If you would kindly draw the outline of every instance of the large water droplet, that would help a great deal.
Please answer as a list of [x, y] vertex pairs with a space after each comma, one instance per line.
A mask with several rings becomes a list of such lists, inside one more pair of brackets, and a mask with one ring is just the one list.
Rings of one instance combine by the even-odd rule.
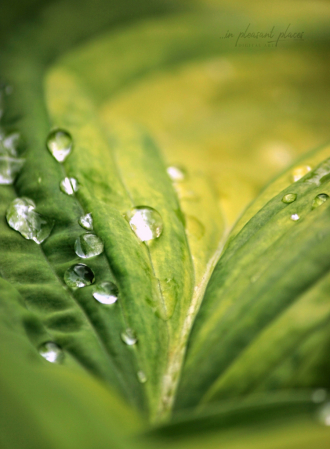
[[142, 383], [142, 384], [147, 382], [147, 377], [145, 373], [141, 370], [137, 372], [137, 377], [140, 383]]
[[95, 286], [93, 294], [93, 297], [98, 301], [103, 304], [105, 304], [109, 305], [115, 303], [118, 299], [118, 289], [116, 285], [114, 283], [110, 282], [104, 282]]
[[39, 350], [39, 354], [48, 361], [52, 363], [61, 363], [64, 359], [64, 353], [60, 347], [56, 344], [52, 342], [47, 342], [40, 346]]
[[297, 194], [293, 193], [289, 193], [285, 195], [284, 195], [282, 199], [282, 202], [288, 204], [289, 204], [295, 201], [297, 197]]
[[295, 182], [299, 180], [305, 176], [310, 170], [311, 172], [311, 167], [307, 165], [304, 165], [296, 167], [292, 170], [292, 176], [293, 182]]
[[76, 264], [67, 269], [64, 275], [64, 280], [67, 285], [72, 289], [85, 287], [90, 285], [94, 283], [95, 277], [93, 272], [87, 265], [83, 264]]
[[129, 221], [130, 226], [137, 236], [141, 241], [147, 241], [158, 238], [161, 234], [163, 230], [163, 223], [161, 215], [154, 209], [150, 207], [146, 206], [142, 206], [133, 209], [128, 215]]
[[46, 144], [47, 144], [47, 147], [55, 159], [59, 162], [63, 162], [68, 156], [71, 152], [73, 143], [71, 135], [66, 131], [58, 129], [51, 132], [48, 136]]
[[137, 343], [137, 338], [134, 331], [132, 329], [128, 328], [121, 334], [121, 337], [124, 343], [127, 345], [131, 346]]
[[291, 218], [292, 221], [298, 221], [300, 218], [301, 217], [297, 214], [292, 214], [290, 218]]
[[66, 177], [61, 181], [60, 186], [61, 191], [69, 195], [73, 195], [78, 189], [78, 183], [76, 179], [74, 178], [70, 178]]
[[54, 221], [41, 215], [35, 211], [36, 206], [32, 200], [27, 198], [18, 198], [13, 200], [8, 209], [6, 215], [7, 222], [11, 228], [19, 232], [24, 238], [33, 240], [40, 245], [50, 234], [54, 224]]
[[24, 159], [15, 158], [7, 156], [0, 156], [0, 184], [5, 185], [13, 184], [17, 175], [20, 171], [25, 163]]
[[180, 168], [175, 166], [171, 166], [167, 168], [167, 173], [173, 182], [179, 182], [184, 180], [185, 178], [185, 172]]
[[323, 193], [318, 195], [314, 198], [312, 205], [313, 210], [314, 209], [320, 206], [326, 201], [328, 200], [329, 196], [326, 194]]
[[89, 213], [79, 218], [79, 222], [80, 226], [89, 231], [93, 230], [93, 221], [91, 213]]
[[74, 246], [75, 252], [80, 258], [90, 258], [98, 255], [102, 253], [104, 249], [103, 242], [99, 238], [99, 237], [91, 233], [87, 233], [80, 236], [76, 241]]

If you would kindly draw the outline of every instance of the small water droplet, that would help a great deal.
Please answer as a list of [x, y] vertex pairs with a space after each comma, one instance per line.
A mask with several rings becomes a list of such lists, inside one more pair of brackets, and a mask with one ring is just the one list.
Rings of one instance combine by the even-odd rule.
[[128, 328], [121, 334], [121, 337], [124, 343], [129, 346], [135, 345], [137, 342], [137, 338], [134, 331], [132, 329]]
[[318, 195], [314, 198], [312, 205], [312, 209], [314, 209], [320, 206], [326, 201], [328, 200], [329, 196], [327, 194], [323, 193]]
[[146, 206], [141, 206], [133, 209], [127, 214], [131, 228], [137, 236], [141, 241], [147, 241], [158, 238], [162, 234], [163, 228], [163, 222], [160, 214], [154, 209], [150, 207]]
[[304, 165], [296, 167], [292, 170], [292, 176], [293, 182], [295, 182], [299, 180], [305, 176], [310, 170], [311, 172], [311, 167], [307, 165]]
[[297, 194], [291, 193], [287, 193], [289, 194], [284, 195], [282, 199], [282, 202], [288, 204], [289, 204], [295, 201], [297, 197]]
[[330, 404], [329, 402], [325, 404], [324, 404], [319, 411], [318, 415], [321, 422], [322, 423], [327, 426], [330, 426]]
[[298, 214], [292, 214], [290, 218], [292, 219], [290, 220], [297, 221], [300, 219], [300, 218]]
[[321, 389], [316, 389], [312, 394], [311, 398], [314, 403], [320, 403], [324, 401], [326, 399], [327, 395], [327, 391], [325, 389], [319, 388]]
[[76, 264], [67, 269], [64, 275], [64, 280], [67, 285], [72, 289], [85, 287], [90, 285], [94, 283], [95, 277], [93, 272], [87, 265], [83, 264]]
[[22, 168], [25, 162], [24, 159], [15, 158], [7, 156], [0, 156], [0, 185], [8, 185], [13, 184], [18, 174]]
[[74, 178], [70, 178], [66, 177], [61, 181], [60, 186], [61, 191], [69, 195], [73, 195], [78, 189], [78, 183], [76, 179]]
[[48, 135], [46, 143], [48, 149], [53, 156], [58, 162], [62, 162], [68, 157], [71, 152], [73, 143], [71, 135], [65, 130], [58, 129], [53, 131]]
[[114, 304], [118, 299], [118, 289], [116, 285], [112, 282], [104, 282], [95, 286], [93, 293], [93, 297], [98, 301], [103, 304], [110, 305], [110, 304]]
[[103, 242], [99, 238], [99, 237], [94, 234], [90, 233], [85, 233], [78, 238], [75, 243], [74, 248], [76, 253], [78, 257], [83, 258], [89, 258], [94, 257], [102, 253], [104, 249]]
[[142, 383], [142, 384], [147, 382], [147, 377], [145, 373], [141, 370], [137, 372], [137, 376], [140, 383]]
[[56, 344], [52, 342], [47, 342], [40, 346], [39, 350], [39, 354], [48, 361], [52, 363], [61, 363], [64, 359], [64, 353], [60, 347]]
[[93, 230], [93, 221], [91, 213], [87, 213], [87, 214], [79, 218], [79, 225], [85, 229], [90, 231]]
[[10, 227], [18, 232], [27, 239], [33, 240], [39, 244], [41, 243], [49, 236], [54, 225], [54, 221], [41, 215], [35, 211], [36, 206], [32, 200], [27, 198], [15, 198], [10, 205], [5, 216]]
[[180, 168], [175, 166], [171, 166], [167, 168], [167, 173], [173, 182], [179, 182], [184, 180], [186, 175], [185, 176], [185, 172]]

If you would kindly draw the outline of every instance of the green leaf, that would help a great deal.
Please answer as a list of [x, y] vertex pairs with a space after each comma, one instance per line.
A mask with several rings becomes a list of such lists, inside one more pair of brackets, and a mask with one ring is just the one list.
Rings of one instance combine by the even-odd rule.
[[[296, 387], [328, 386], [329, 368], [326, 363], [325, 355], [328, 339], [327, 329], [330, 316], [328, 296], [329, 280], [329, 261], [327, 248], [329, 237], [329, 202], [313, 209], [313, 201], [318, 194], [330, 192], [329, 178], [330, 162], [327, 158], [301, 179], [290, 184], [291, 169], [271, 185], [250, 208], [259, 211], [249, 220], [250, 209], [243, 216], [216, 267], [210, 281], [199, 313], [195, 322], [190, 341], [178, 398], [178, 407], [249, 394], [257, 390]], [[307, 156], [310, 161], [318, 162], [318, 158], [329, 152], [329, 146]], [[281, 199], [290, 192], [297, 195], [297, 200], [287, 205]], [[297, 222], [291, 219], [292, 215], [299, 215]], [[281, 191], [285, 184], [290, 186]]]
[[203, 412], [197, 413], [191, 410], [186, 410], [174, 416], [171, 422], [161, 427], [153, 429], [147, 433], [146, 443], [157, 445], [157, 447], [186, 448], [204, 447], [208, 449], [221, 447], [225, 449], [243, 448], [284, 448], [288, 449], [317, 447], [326, 449], [329, 439], [329, 428], [319, 426], [323, 421], [327, 405], [322, 405], [312, 400], [312, 391], [286, 391], [270, 394], [255, 396], [239, 404], [233, 400], [208, 406]]

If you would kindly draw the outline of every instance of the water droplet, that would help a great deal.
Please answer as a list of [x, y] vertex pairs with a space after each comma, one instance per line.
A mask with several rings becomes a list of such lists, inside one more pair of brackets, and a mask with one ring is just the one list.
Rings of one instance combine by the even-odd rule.
[[137, 372], [137, 376], [140, 383], [145, 383], [147, 382], [147, 378], [146, 374], [142, 371], [141, 370]]
[[93, 271], [85, 264], [76, 264], [67, 269], [64, 275], [64, 280], [67, 285], [72, 289], [85, 287], [90, 285], [94, 283], [95, 279]]
[[167, 168], [167, 173], [173, 182], [179, 182], [184, 180], [185, 178], [185, 172], [180, 168], [175, 166], [171, 166]]
[[318, 195], [314, 198], [312, 205], [312, 209], [318, 208], [317, 207], [322, 205], [324, 202], [328, 200], [329, 196], [326, 194], [323, 193]]
[[130, 346], [131, 346], [137, 343], [137, 338], [134, 331], [132, 329], [128, 328], [121, 334], [121, 337], [124, 343]]
[[93, 294], [93, 297], [98, 301], [103, 304], [105, 304], [109, 305], [115, 303], [118, 299], [118, 289], [116, 285], [114, 283], [110, 282], [104, 282], [95, 286]]
[[54, 221], [41, 215], [35, 211], [36, 206], [32, 200], [27, 198], [18, 198], [13, 200], [8, 209], [6, 215], [7, 222], [11, 228], [19, 232], [24, 238], [33, 240], [40, 245], [50, 234], [54, 224]]
[[76, 241], [74, 246], [75, 252], [79, 258], [89, 258], [97, 256], [103, 252], [104, 248], [103, 242], [99, 238], [99, 237], [91, 233], [87, 233], [80, 236]]
[[40, 346], [39, 350], [39, 354], [48, 361], [52, 363], [61, 363], [64, 359], [64, 353], [60, 347], [56, 344], [52, 342], [47, 342]]
[[311, 398], [314, 403], [320, 403], [324, 401], [326, 399], [327, 395], [327, 391], [324, 389], [316, 389], [312, 394]]
[[51, 132], [48, 136], [46, 144], [48, 149], [53, 156], [58, 162], [62, 162], [68, 157], [71, 152], [73, 143], [71, 135], [66, 131], [58, 129]]
[[26, 160], [11, 157], [7, 156], [0, 156], [0, 185], [6, 185], [13, 184], [16, 177], [22, 168]]
[[287, 193], [289, 194], [284, 195], [282, 199], [282, 202], [288, 204], [289, 204], [295, 201], [297, 197], [297, 194], [291, 193]]
[[163, 222], [160, 214], [154, 209], [145, 205], [140, 207], [134, 208], [131, 212], [127, 214], [129, 219], [129, 223], [132, 229], [141, 241], [147, 241], [158, 238], [162, 234], [163, 228]]
[[290, 218], [292, 219], [290, 220], [296, 221], [300, 219], [299, 215], [297, 214], [292, 214]]
[[324, 425], [329, 426], [330, 426], [330, 404], [329, 402], [324, 405], [323, 405], [319, 411], [318, 416], [319, 414], [319, 419]]
[[91, 213], [89, 213], [79, 218], [79, 225], [85, 229], [90, 231], [93, 230], [93, 221]]
[[0, 138], [0, 151], [1, 155], [5, 155], [10, 156], [14, 158], [17, 157], [17, 149], [19, 142], [20, 138], [20, 134], [17, 132], [13, 132], [9, 134], [7, 134], [3, 133]]
[[60, 186], [61, 191], [69, 195], [73, 195], [78, 189], [78, 183], [76, 179], [74, 178], [70, 178], [66, 177], [61, 181]]
[[310, 170], [311, 172], [311, 167], [307, 165], [304, 165], [296, 167], [292, 170], [292, 176], [293, 182], [295, 182], [299, 180], [305, 176]]

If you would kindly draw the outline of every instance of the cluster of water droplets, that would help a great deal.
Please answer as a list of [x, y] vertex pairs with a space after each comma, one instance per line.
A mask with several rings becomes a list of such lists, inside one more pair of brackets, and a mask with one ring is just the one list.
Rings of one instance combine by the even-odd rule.
[[[307, 177], [306, 182], [310, 184], [312, 183], [319, 186], [323, 182], [323, 178], [329, 176], [330, 170], [330, 162], [328, 165], [322, 166], [318, 168], [312, 173]], [[292, 170], [292, 178], [293, 182], [297, 182], [306, 175], [313, 169], [308, 165], [302, 165], [297, 167]], [[320, 206], [329, 199], [329, 195], [325, 193], [321, 193], [316, 195], [312, 202], [311, 207], [312, 210]], [[296, 201], [297, 197], [297, 193], [286, 193], [282, 198], [282, 202], [286, 204], [290, 204]], [[293, 221], [297, 221], [300, 219], [300, 215], [298, 213], [294, 213], [289, 217]]]
[[[36, 206], [32, 199], [24, 197], [13, 200], [6, 213], [6, 218], [10, 227], [21, 234], [24, 238], [33, 240], [40, 245], [50, 234], [54, 225], [54, 220], [45, 217], [36, 211]], [[19, 133], [6, 134], [0, 127], [0, 184], [12, 184], [25, 161], [17, 157], [17, 149], [19, 138]], [[129, 222], [132, 229], [141, 241], [148, 241], [159, 237], [163, 229], [163, 223], [160, 214], [154, 209], [147, 206], [134, 208], [129, 214]], [[92, 215], [88, 213], [79, 218], [79, 225], [88, 232], [79, 236], [74, 245], [74, 250], [78, 257], [85, 259], [100, 255], [104, 250], [104, 245], [100, 238], [92, 232], [94, 228]], [[59, 163], [63, 163], [70, 154], [73, 148], [73, 141], [71, 135], [66, 131], [59, 128], [50, 132], [45, 145], [52, 155]], [[90, 286], [95, 283], [95, 276], [93, 270], [84, 263], [76, 263], [67, 269], [64, 274], [64, 283], [73, 290]], [[93, 288], [92, 295], [95, 300], [106, 306], [112, 305], [117, 302], [119, 295], [118, 287], [112, 282], [107, 281], [95, 284]], [[64, 359], [64, 352], [61, 347], [54, 342], [49, 341], [39, 346], [39, 353], [47, 361], [53, 363], [62, 363]], [[66, 177], [60, 183], [60, 190], [69, 195], [73, 195], [79, 188], [76, 178]], [[121, 333], [121, 340], [128, 346], [134, 346], [138, 340], [136, 334], [130, 327]], [[143, 371], [137, 371], [138, 382], [145, 383], [148, 379]], [[3, 113], [2, 103], [3, 95], [0, 93], [0, 120]]]
[[[20, 138], [20, 134], [18, 132], [14, 131], [8, 133], [4, 129], [0, 127], [0, 185], [9, 185], [13, 184], [18, 174], [22, 168], [25, 162], [25, 160], [19, 157], [17, 152]], [[2, 85], [0, 88], [0, 121], [5, 111], [5, 100], [10, 91], [8, 86]]]

